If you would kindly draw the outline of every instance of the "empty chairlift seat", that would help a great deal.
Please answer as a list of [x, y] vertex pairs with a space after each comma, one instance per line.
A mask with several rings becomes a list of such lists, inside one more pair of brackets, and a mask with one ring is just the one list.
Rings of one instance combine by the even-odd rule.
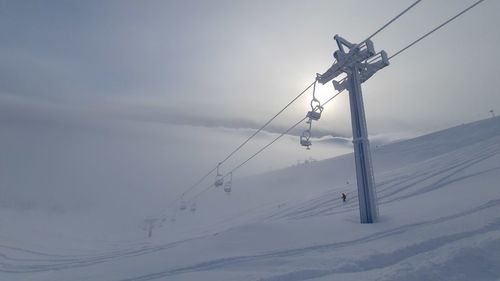
[[222, 186], [224, 182], [223, 177], [221, 174], [218, 174], [216, 177], [215, 182], [216, 183], [214, 183], [216, 187], [218, 187]]
[[311, 149], [309, 147], [312, 145], [310, 139], [310, 132], [311, 131], [307, 130], [303, 132], [300, 138], [300, 144], [303, 146], [307, 147], [307, 149]]
[[231, 192], [232, 184], [232, 171], [229, 175], [229, 180], [225, 183], [224, 187], [224, 191], [227, 193], [230, 193]]
[[217, 168], [216, 172], [217, 172], [214, 184], [216, 186], [214, 187], [219, 187], [223, 185], [224, 181], [224, 179], [222, 175], [219, 170], [220, 168], [221, 163], [220, 162], [217, 166]]

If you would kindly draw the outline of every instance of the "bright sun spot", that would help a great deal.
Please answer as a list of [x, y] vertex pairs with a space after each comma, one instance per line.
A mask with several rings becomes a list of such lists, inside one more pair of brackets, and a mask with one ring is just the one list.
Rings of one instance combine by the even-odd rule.
[[332, 97], [337, 92], [334, 88], [332, 83], [328, 83], [324, 85], [317, 83], [316, 88], [315, 95], [316, 97], [322, 104]]

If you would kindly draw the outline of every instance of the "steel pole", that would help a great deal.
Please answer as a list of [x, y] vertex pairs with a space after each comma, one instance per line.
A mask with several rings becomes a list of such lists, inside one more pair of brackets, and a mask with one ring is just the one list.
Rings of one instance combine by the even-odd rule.
[[373, 223], [377, 221], [378, 217], [378, 211], [377, 198], [371, 158], [371, 154], [366, 123], [359, 71], [357, 64], [355, 64], [348, 75], [349, 83], [349, 95], [351, 111], [351, 118], [353, 137], [353, 141], [358, 191], [358, 195], [360, 215], [360, 219], [361, 223]]

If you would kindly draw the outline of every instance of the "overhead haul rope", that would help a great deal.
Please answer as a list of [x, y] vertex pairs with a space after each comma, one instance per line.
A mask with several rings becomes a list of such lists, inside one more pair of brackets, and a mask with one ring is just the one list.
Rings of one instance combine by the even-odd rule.
[[485, 0], [479, 0], [462, 11], [449, 19], [430, 31], [400, 50], [388, 58], [389, 60], [393, 58], [406, 50], [419, 42], [428, 36], [446, 25], [457, 18], [473, 8], [484, 1]]

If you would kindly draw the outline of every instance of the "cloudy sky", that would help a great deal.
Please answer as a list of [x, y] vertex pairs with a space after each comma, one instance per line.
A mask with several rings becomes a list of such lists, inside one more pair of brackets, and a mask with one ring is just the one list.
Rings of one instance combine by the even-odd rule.
[[[102, 191], [107, 197], [131, 193], [163, 194], [164, 190], [177, 190], [190, 179], [197, 178], [246, 138], [256, 128], [272, 116], [311, 82], [317, 72], [324, 72], [333, 63], [332, 54], [336, 47], [333, 35], [338, 34], [353, 42], [361, 41], [413, 2], [392, 0], [374, 1], [107, 1], [32, 1], [0, 0], [0, 186], [3, 192], [28, 206], [35, 205], [33, 195], [57, 209], [57, 203], [49, 203], [54, 196], [66, 193], [80, 195], [71, 206]], [[498, 45], [500, 38], [499, 0], [485, 2], [393, 60], [390, 66], [379, 72], [363, 85], [369, 133], [375, 137], [418, 134], [488, 117], [490, 108], [500, 112], [500, 97], [495, 81], [500, 73]], [[423, 1], [408, 13], [373, 39], [377, 50], [385, 50], [390, 55], [472, 3], [468, 0]], [[345, 147], [326, 148], [319, 154], [295, 154], [296, 137], [290, 137], [280, 149], [271, 150], [269, 155], [256, 162], [254, 171], [264, 171], [310, 157], [325, 158], [347, 151]], [[322, 120], [314, 126], [319, 135], [351, 136], [347, 95], [342, 95], [326, 107]], [[306, 114], [310, 96], [304, 96], [272, 125], [270, 134], [286, 128]], [[320, 99], [325, 100], [334, 94], [333, 86], [327, 85], [318, 88]], [[281, 154], [287, 155], [278, 164], [271, 161]], [[270, 139], [263, 136], [258, 145]]]

